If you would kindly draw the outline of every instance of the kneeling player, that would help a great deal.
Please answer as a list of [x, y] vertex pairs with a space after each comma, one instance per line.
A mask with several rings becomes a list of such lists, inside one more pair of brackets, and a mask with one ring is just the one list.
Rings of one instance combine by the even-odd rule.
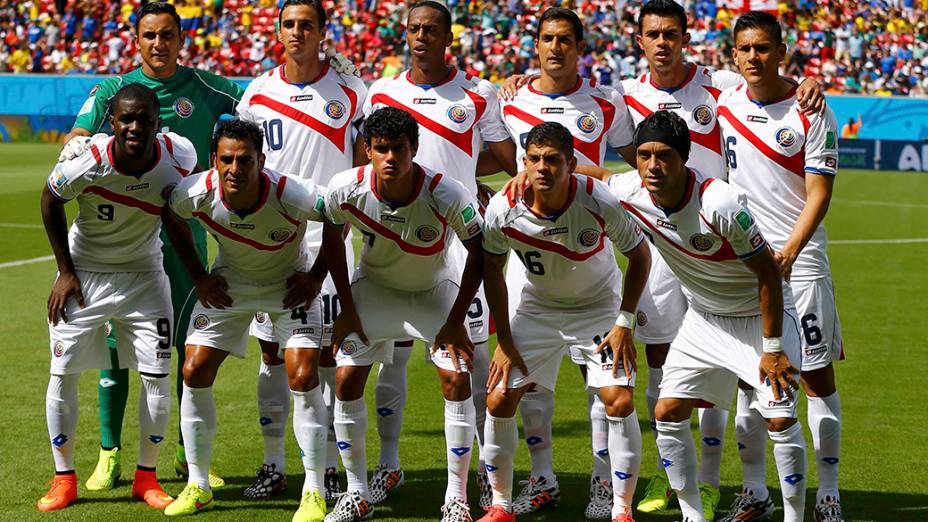
[[[413, 338], [430, 343], [432, 360], [438, 371], [445, 400], [445, 434], [447, 447], [448, 481], [442, 513], [444, 522], [471, 521], [466, 500], [466, 487], [476, 414], [471, 395], [469, 369], [474, 349], [464, 321], [482, 277], [481, 221], [476, 202], [461, 183], [412, 163], [418, 144], [418, 124], [407, 112], [389, 107], [376, 110], [364, 123], [364, 144], [372, 164], [340, 173], [330, 181], [323, 244], [342, 307], [333, 331], [333, 348], [337, 348], [335, 428], [349, 487], [326, 520], [342, 522], [364, 519], [373, 512], [366, 474], [365, 437], [368, 428], [364, 388], [373, 362], [391, 362], [394, 340]], [[364, 236], [364, 246], [351, 285], [342, 247], [342, 227], [348, 223]], [[455, 233], [469, 251], [463, 273], [457, 273], [446, 246]]]
[[[526, 137], [524, 163], [531, 186], [520, 201], [498, 193], [487, 208], [484, 247], [486, 251], [486, 293], [497, 327], [499, 345], [491, 362], [486, 433], [486, 459], [494, 502], [481, 522], [514, 521], [511, 496], [514, 453], [517, 445], [517, 430], [514, 415], [520, 399], [532, 384], [554, 391], [560, 361], [569, 349], [583, 354], [587, 365], [587, 386], [597, 389], [606, 409], [609, 426], [608, 442], [614, 497], [612, 516], [615, 521], [631, 520], [631, 506], [640, 464], [641, 435], [633, 401], [635, 353], [631, 331], [637, 302], [647, 278], [650, 255], [641, 237], [604, 184], [589, 177], [570, 174], [577, 164], [569, 131], [559, 123], [549, 122], [534, 127]], [[525, 267], [527, 283], [515, 313], [510, 321], [503, 270], [510, 247]], [[607, 238], [629, 258], [628, 283], [622, 293], [622, 277]]]
[[[52, 355], [51, 376], [46, 398], [46, 412], [56, 472], [50, 491], [37, 502], [39, 511], [62, 509], [77, 499], [77, 484], [73, 461], [73, 450], [77, 421], [77, 387], [80, 374], [86, 368], [110, 369], [112, 363], [106, 346], [104, 329], [108, 320], [115, 326], [120, 361], [139, 371], [142, 383], [139, 398], [139, 458], [131, 494], [156, 508], [163, 509], [172, 501], [156, 481], [155, 466], [170, 416], [171, 309], [168, 282], [162, 268], [161, 242], [159, 238], [162, 210], [173, 187], [196, 165], [196, 154], [190, 141], [172, 133], [159, 134], [158, 100], [154, 92], [140, 84], [131, 84], [118, 91], [111, 100], [113, 136], [94, 141], [79, 157], [58, 164], [49, 178], [41, 200], [43, 220], [60, 270], [47, 304]], [[76, 197], [80, 209], [70, 232], [66, 232], [65, 202]], [[192, 256], [193, 244], [172, 242]], [[166, 224], [172, 216], [165, 213]]]
[[257, 124], [236, 119], [220, 123], [212, 140], [213, 169], [187, 179], [171, 194], [170, 211], [184, 219], [199, 219], [218, 241], [219, 250], [213, 271], [207, 275], [195, 257], [183, 260], [195, 283], [200, 301], [193, 311], [188, 334], [180, 421], [190, 471], [189, 482], [177, 500], [164, 511], [166, 515], [185, 515], [213, 507], [208, 475], [212, 443], [217, 426], [212, 387], [220, 365], [229, 354], [244, 357], [249, 324], [256, 312], [264, 310], [273, 321], [276, 336], [282, 343], [294, 409], [294, 431], [302, 453], [305, 472], [302, 500], [293, 520], [320, 522], [325, 516], [325, 505], [322, 488], [328, 420], [317, 373], [322, 329], [318, 293], [326, 272], [322, 253], [307, 273], [308, 257], [301, 243], [307, 220], [321, 221], [324, 199], [311, 182], [288, 177], [264, 167], [263, 134]]

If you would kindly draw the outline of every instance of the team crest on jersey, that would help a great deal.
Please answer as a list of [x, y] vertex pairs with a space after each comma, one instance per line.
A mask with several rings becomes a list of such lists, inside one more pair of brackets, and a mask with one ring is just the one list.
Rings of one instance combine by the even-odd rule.
[[333, 100], [326, 104], [324, 109], [327, 116], [332, 119], [337, 120], [342, 118], [346, 114], [346, 109], [344, 104], [337, 100]]
[[357, 343], [355, 341], [346, 339], [342, 343], [340, 348], [343, 355], [349, 356], [353, 354], [357, 351], [358, 347]]
[[416, 229], [415, 234], [417, 238], [421, 241], [428, 243], [434, 241], [438, 237], [439, 233], [435, 228], [429, 225], [422, 225]]
[[195, 330], [201, 330], [205, 329], [209, 326], [210, 322], [209, 317], [204, 314], [198, 314], [194, 319], [193, 323]]
[[262, 312], [257, 312], [255, 315], [255, 321], [259, 324], [263, 324], [267, 321], [267, 317], [266, 313]]
[[65, 349], [62, 341], [56, 341], [53, 348], [53, 352], [55, 357], [62, 357]]
[[269, 237], [272, 241], [278, 242], [282, 242], [286, 241], [291, 238], [292, 232], [287, 229], [282, 228], [280, 229], [276, 229], [270, 232]]
[[640, 310], [639, 310], [636, 315], [636, 321], [638, 326], [645, 326], [647, 325], [649, 320], [645, 312]]
[[175, 100], [173, 105], [173, 109], [176, 114], [182, 118], [188, 118], [194, 113], [195, 107], [192, 101], [185, 97], [180, 97]]
[[583, 132], [588, 134], [594, 132], [596, 129], [596, 122], [592, 115], [588, 114], [584, 114], [579, 116], [576, 122], [578, 128]]
[[586, 247], [590, 247], [596, 244], [599, 239], [600, 235], [599, 231], [592, 229], [583, 229], [578, 236], [578, 241], [582, 246]]
[[713, 236], [706, 234], [694, 234], [689, 241], [692, 247], [699, 251], [706, 251], [711, 249], [715, 243], [715, 240]]
[[792, 128], [788, 127], [784, 127], [777, 130], [775, 134], [775, 138], [778, 144], [783, 147], [787, 148], [795, 144], [797, 137], [796, 132]]
[[447, 113], [450, 120], [456, 123], [460, 123], [464, 122], [467, 118], [467, 113], [466, 108], [462, 105], [454, 105], [449, 108]]
[[698, 123], [702, 125], [706, 125], [712, 121], [712, 112], [710, 108], [706, 105], [700, 105], [693, 110], [693, 119]]

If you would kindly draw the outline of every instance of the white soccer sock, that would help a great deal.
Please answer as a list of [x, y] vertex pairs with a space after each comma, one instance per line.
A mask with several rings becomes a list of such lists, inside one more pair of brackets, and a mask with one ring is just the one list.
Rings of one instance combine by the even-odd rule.
[[538, 386], [534, 390], [524, 394], [519, 404], [526, 444], [529, 450], [531, 462], [531, 476], [538, 477], [544, 477], [550, 485], [555, 479], [553, 468], [552, 443], [552, 422], [554, 410], [554, 394], [551, 390]]
[[816, 498], [816, 503], [821, 503], [828, 497], [838, 500], [840, 496], [838, 485], [839, 460], [842, 419], [840, 398], [837, 391], [826, 397], [817, 397], [807, 396], [808, 402], [808, 422], [812, 437], [815, 452], [819, 483]]
[[728, 409], [712, 408], [700, 408], [698, 413], [701, 441], [701, 460], [698, 481], [702, 483], [708, 483], [716, 488], [720, 488], [720, 471], [724, 438], [728, 416]]
[[170, 393], [172, 383], [169, 376], [156, 377], [140, 374], [141, 382], [139, 394], [139, 446], [138, 465], [147, 468], [155, 468], [160, 450], [160, 444], [164, 439], [170, 417], [171, 398]]
[[323, 491], [325, 467], [325, 450], [328, 427], [328, 414], [322, 394], [321, 387], [317, 385], [313, 389], [304, 392], [292, 390], [294, 415], [293, 420], [293, 429], [300, 449], [305, 475], [302, 493], [314, 490]]
[[328, 430], [326, 446], [326, 461], [325, 465], [327, 469], [337, 469], [338, 465], [338, 453], [337, 440], [334, 429], [334, 413], [336, 377], [336, 367], [324, 367], [320, 366], [318, 369], [322, 391], [323, 399], [326, 405], [328, 422]]
[[[646, 396], [650, 425], [652, 434], [656, 440], [658, 434], [656, 429], [655, 408], [659, 397], [660, 385], [662, 380], [663, 372], [662, 368], [656, 368], [648, 367], [648, 381], [646, 391]], [[656, 468], [658, 472], [663, 473], [663, 468], [660, 456], [658, 453], [656, 461]]]
[[773, 451], [778, 471], [783, 500], [784, 515], [783, 522], [803, 522], [806, 484], [806, 453], [801, 424], [797, 422], [785, 430], [778, 432], [768, 432], [774, 446]]
[[514, 455], [518, 444], [518, 433], [515, 417], [495, 417], [488, 413], [487, 417], [485, 439], [485, 457], [488, 476], [493, 492], [492, 504], [501, 506], [508, 510], [512, 510], [512, 492]]
[[393, 364], [381, 364], [378, 374], [375, 395], [377, 418], [377, 428], [380, 440], [380, 463], [391, 469], [400, 469], [399, 452], [399, 443], [404, 410], [407, 397], [407, 372], [406, 367], [412, 352], [412, 347], [394, 343]]
[[613, 503], [612, 516], [616, 517], [626, 511], [631, 512], [633, 499], [640, 471], [642, 437], [636, 413], [632, 411], [627, 417], [607, 417], [609, 425], [609, 437], [608, 444], [610, 461], [612, 473], [613, 495]]
[[592, 476], [596, 477], [600, 480], [606, 480], [611, 474], [611, 469], [609, 453], [609, 423], [607, 419], [605, 407], [600, 398], [597, 391], [589, 388], [587, 390], [589, 398], [588, 402], [591, 427], [591, 439], [593, 463]]
[[746, 392], [739, 388], [737, 398], [737, 410], [735, 418], [736, 437], [743, 471], [743, 488], [751, 492], [757, 499], [765, 500], [769, 495], [766, 485], [765, 465], [766, 453], [766, 422], [758, 412], [750, 408], [753, 392]]
[[478, 447], [478, 471], [484, 471], [484, 428], [486, 416], [486, 407], [487, 391], [486, 387], [489, 371], [489, 355], [487, 342], [475, 343], [473, 364], [470, 370], [472, 399], [475, 410], [475, 431]]
[[334, 425], [342, 462], [345, 468], [348, 482], [348, 491], [359, 491], [365, 499], [370, 499], [366, 466], [365, 439], [368, 423], [366, 402], [363, 397], [352, 401], [343, 401], [336, 399]]
[[257, 399], [260, 425], [264, 443], [264, 464], [274, 464], [276, 471], [285, 474], [285, 433], [290, 407], [290, 393], [286, 365], [282, 363], [278, 365], [267, 365], [263, 360], [259, 367], [257, 386]]
[[77, 399], [79, 374], [70, 374], [68, 375], [50, 375], [49, 383], [46, 396], [46, 407], [47, 425], [56, 472], [74, 471], [73, 451], [78, 417]]
[[448, 481], [445, 496], [445, 503], [456, 497], [465, 501], [467, 497], [466, 490], [472, 448], [474, 440], [475, 412], [474, 404], [470, 397], [462, 401], [455, 401], [445, 400], [444, 419], [448, 473]]
[[685, 519], [695, 522], [704, 522], [697, 478], [697, 463], [695, 443], [690, 432], [690, 419], [680, 422], [672, 422], [656, 421], [658, 432], [657, 444], [671, 487], [676, 491], [682, 512]]
[[180, 424], [189, 471], [188, 484], [194, 484], [206, 490], [210, 490], [208, 475], [211, 459], [211, 450], [217, 427], [216, 413], [212, 387], [200, 388], [191, 388], [184, 384], [181, 405]]

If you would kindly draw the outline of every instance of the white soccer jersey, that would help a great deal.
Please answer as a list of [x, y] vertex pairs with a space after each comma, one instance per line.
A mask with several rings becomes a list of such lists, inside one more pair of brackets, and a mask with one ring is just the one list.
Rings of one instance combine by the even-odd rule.
[[545, 94], [532, 87], [532, 81], [521, 87], [513, 100], [500, 100], [501, 113], [507, 130], [517, 146], [517, 165], [521, 168], [527, 134], [535, 126], [541, 123], [551, 121], [559, 123], [569, 130], [573, 136], [575, 155], [580, 165], [602, 166], [605, 157], [607, 145], [617, 149], [627, 146], [633, 142], [633, 129], [626, 105], [618, 91], [608, 87], [596, 86], [594, 80], [578, 77], [575, 86], [567, 92], [554, 95]]
[[[837, 127], [835, 116], [828, 107], [824, 114], [804, 115], [796, 100], [795, 87], [781, 100], [772, 103], [762, 104], [751, 99], [745, 84], [724, 91], [719, 100], [719, 116], [729, 164], [729, 178], [733, 187], [745, 194], [763, 232], [776, 251], [784, 247], [806, 203], [805, 178], [806, 174], [834, 176], [837, 170], [838, 156], [836, 133]], [[827, 252], [827, 236], [824, 224], [820, 223], [794, 263], [791, 278], [795, 280], [812, 280], [830, 274]]]
[[690, 306], [699, 311], [718, 315], [735, 316], [759, 315], [758, 280], [742, 261], [766, 249], [767, 244], [753, 217], [745, 205], [744, 197], [730, 188], [727, 183], [704, 176], [690, 169], [685, 196], [679, 209], [665, 209], [659, 206], [644, 187], [638, 174], [634, 173], [612, 176], [608, 181], [610, 187], [630, 216], [641, 228], [683, 285], [690, 292]]
[[448, 77], [437, 85], [418, 85], [412, 82], [409, 71], [390, 77], [382, 78], [371, 86], [363, 108], [365, 117], [381, 107], [389, 106], [404, 110], [413, 116], [419, 124], [419, 146], [415, 159], [417, 163], [436, 172], [440, 172], [462, 183], [471, 195], [477, 195], [476, 177], [476, 166], [483, 142], [503, 142], [510, 137], [500, 119], [496, 89], [491, 83], [451, 67]]
[[69, 232], [69, 248], [76, 269], [97, 272], [163, 271], [160, 237], [161, 212], [173, 187], [195, 168], [197, 161], [196, 151], [189, 140], [173, 133], [158, 133], [154, 143], [157, 159], [154, 167], [148, 172], [134, 174], [121, 172], [114, 162], [114, 137], [108, 137], [94, 141], [86, 151], [75, 159], [57, 164], [48, 179], [47, 184], [51, 192], [64, 201], [77, 198], [79, 210]]
[[649, 72], [638, 77], [621, 81], [624, 98], [635, 126], [652, 113], [661, 110], [667, 110], [676, 114], [684, 119], [690, 132], [692, 145], [687, 165], [708, 176], [725, 179], [725, 163], [716, 108], [718, 98], [722, 90], [738, 84], [742, 79], [740, 75], [727, 71], [714, 71], [707, 67], [690, 64], [688, 73], [683, 83], [674, 89], [663, 89], [654, 85]]
[[284, 280], [298, 270], [305, 270], [307, 254], [300, 244], [308, 220], [319, 221], [323, 219], [324, 196], [312, 181], [290, 178], [274, 170], [265, 169], [260, 172], [263, 183], [262, 192], [258, 203], [251, 212], [243, 215], [232, 210], [224, 202], [219, 174], [214, 168], [184, 180], [173, 193], [170, 201], [171, 209], [183, 219], [199, 219], [219, 243], [219, 251], [213, 267], [236, 280], [252, 284], [272, 283]]
[[332, 179], [326, 204], [326, 217], [337, 226], [349, 224], [363, 235], [363, 245], [355, 278], [369, 278], [374, 282], [386, 287], [407, 291], [420, 291], [430, 289], [443, 280], [459, 281], [461, 274], [455, 272], [448, 245], [452, 231], [464, 242], [481, 235], [482, 219], [477, 209], [477, 202], [460, 183], [453, 179], [417, 165], [419, 180], [412, 199], [403, 205], [383, 200], [376, 188], [376, 178], [372, 166], [368, 165], [339, 173]]
[[635, 248], [642, 239], [635, 226], [621, 209], [618, 202], [604, 183], [582, 175], [571, 175], [570, 192], [566, 206], [555, 216], [539, 216], [520, 199], [516, 200], [501, 192], [493, 196], [486, 210], [483, 246], [486, 251], [495, 255], [505, 255], [513, 249], [524, 267], [527, 284], [523, 291], [523, 304], [531, 303], [551, 307], [575, 309], [607, 303], [615, 305], [621, 301], [622, 280], [611, 244], [615, 244], [620, 251], [627, 252]]

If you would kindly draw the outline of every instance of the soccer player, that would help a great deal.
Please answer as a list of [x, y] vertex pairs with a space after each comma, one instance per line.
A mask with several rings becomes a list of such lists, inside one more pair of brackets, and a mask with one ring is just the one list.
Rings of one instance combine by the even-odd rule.
[[[501, 99], [501, 114], [509, 134], [517, 145], [517, 162], [521, 164], [525, 155], [526, 137], [534, 126], [546, 121], [559, 122], [572, 133], [576, 172], [587, 173], [587, 167], [602, 167], [607, 147], [613, 147], [633, 162], [632, 125], [622, 96], [614, 89], [595, 85], [594, 81], [581, 78], [578, 74], [579, 57], [585, 47], [582, 22], [573, 11], [562, 8], [549, 8], [540, 17], [535, 38], [535, 46], [542, 72], [521, 86], [511, 99]], [[525, 486], [513, 502], [512, 507], [515, 514], [525, 514], [558, 504], [560, 492], [552, 461], [552, 422], [554, 410], [554, 391], [539, 385], [528, 389], [518, 404], [523, 423], [525, 440], [531, 457], [532, 471]], [[588, 387], [593, 464], [590, 482], [590, 499], [584, 513], [587, 519], [610, 519], [612, 512], [611, 475], [608, 448], [609, 425], [605, 407], [594, 387]], [[510, 313], [516, 310], [521, 292], [526, 283], [525, 271], [516, 263], [509, 263], [506, 274]], [[572, 359], [586, 379], [586, 356], [577, 348], [571, 352]]]
[[[802, 384], [808, 400], [808, 424], [811, 429], [819, 480], [815, 509], [815, 521], [837, 522], [843, 520], [838, 489], [838, 471], [841, 425], [841, 411], [832, 362], [842, 357], [842, 341], [827, 253], [827, 237], [823, 222], [831, 198], [838, 161], [836, 119], [829, 108], [822, 114], [804, 114], [798, 104], [795, 84], [780, 77], [778, 70], [786, 55], [780, 25], [772, 15], [753, 11], [740, 17], [734, 27], [734, 57], [746, 83], [724, 91], [719, 98], [719, 115], [732, 187], [744, 193], [765, 237], [769, 240], [783, 278], [789, 281], [795, 299], [802, 332]], [[726, 520], [757, 520], [774, 512], [765, 481], [766, 441], [763, 436], [763, 420], [749, 407], [748, 392], [739, 391], [736, 427], [744, 474], [743, 488]]]
[[[48, 301], [48, 312], [51, 358], [51, 374], [46, 399], [46, 414], [56, 472], [50, 491], [36, 503], [40, 512], [62, 509], [77, 499], [77, 486], [73, 454], [78, 412], [77, 396], [80, 373], [87, 368], [110, 368], [112, 361], [103, 341], [106, 322], [113, 322], [121, 362], [140, 373], [139, 416], [139, 457], [131, 494], [160, 510], [172, 501], [157, 482], [155, 467], [169, 419], [170, 404], [171, 308], [167, 279], [162, 268], [159, 233], [162, 216], [169, 225], [173, 217], [161, 212], [173, 187], [196, 166], [196, 154], [191, 142], [173, 133], [158, 133], [158, 100], [154, 92], [141, 84], [128, 84], [117, 91], [110, 101], [109, 118], [115, 136], [94, 139], [87, 150], [73, 159], [58, 163], [49, 178], [41, 198], [42, 217], [58, 266], [58, 274]], [[79, 209], [69, 234], [66, 227], [65, 202], [76, 198]], [[184, 245], [192, 253], [191, 243]]]
[[[474, 348], [468, 332], [467, 313], [482, 279], [481, 219], [475, 199], [459, 181], [412, 162], [418, 148], [418, 124], [404, 110], [388, 107], [373, 112], [365, 121], [363, 139], [371, 164], [337, 174], [330, 183], [323, 245], [342, 306], [331, 336], [338, 366], [336, 394], [335, 425], [341, 457], [348, 475], [348, 487], [326, 519], [330, 522], [348, 522], [369, 517], [373, 511], [366, 473], [365, 442], [368, 415], [363, 391], [373, 362], [390, 362], [395, 340], [412, 337], [429, 343], [431, 359], [438, 372], [445, 401], [444, 424], [448, 472], [448, 483], [441, 512], [443, 522], [470, 522], [466, 488], [476, 417], [470, 378]], [[348, 224], [358, 229], [365, 238], [357, 269], [350, 284], [342, 247], [342, 227]], [[457, 266], [447, 245], [455, 233], [469, 253], [463, 267]]]
[[167, 516], [186, 515], [214, 507], [208, 476], [212, 443], [217, 424], [212, 387], [220, 366], [229, 354], [244, 358], [249, 324], [256, 312], [264, 311], [273, 322], [276, 336], [281, 341], [294, 408], [294, 432], [301, 450], [305, 474], [301, 504], [293, 520], [320, 522], [325, 516], [325, 502], [322, 494], [327, 426], [327, 414], [317, 372], [322, 331], [319, 291], [325, 276], [324, 256], [320, 253], [308, 271], [308, 256], [302, 244], [306, 220], [321, 221], [324, 199], [312, 182], [290, 178], [264, 167], [263, 134], [258, 124], [237, 119], [222, 121], [214, 133], [211, 162], [215, 168], [184, 180], [172, 194], [169, 210], [184, 220], [197, 219], [208, 227], [220, 246], [213, 270], [207, 274], [198, 259], [185, 259], [185, 264], [196, 285], [199, 302], [194, 308], [187, 338], [187, 358], [183, 367], [184, 393], [181, 408], [181, 426], [190, 472], [187, 486], [165, 512]]
[[[163, 2], [151, 2], [142, 6], [137, 13], [136, 36], [142, 65], [126, 74], [104, 80], [94, 88], [78, 115], [62, 155], [66, 156], [87, 147], [87, 136], [102, 132], [109, 116], [110, 101], [116, 91], [126, 84], [141, 83], [156, 92], [160, 106], [161, 130], [175, 132], [193, 142], [202, 169], [210, 156], [210, 142], [214, 125], [223, 114], [233, 114], [243, 89], [230, 80], [199, 70], [179, 65], [178, 58], [183, 42], [179, 17], [173, 5]], [[121, 471], [120, 458], [121, 435], [124, 411], [128, 393], [128, 373], [116, 356], [115, 334], [108, 338], [114, 360], [113, 368], [101, 371], [98, 390], [101, 431], [101, 447], [98, 465], [86, 485], [89, 490], [104, 490], [112, 488]], [[180, 402], [182, 392], [181, 371], [184, 361], [184, 350], [187, 324], [195, 299], [193, 285], [167, 236], [162, 234], [164, 268], [170, 283], [174, 328], [172, 335], [178, 354], [177, 395]], [[203, 264], [207, 262], [206, 236], [201, 226], [195, 223], [191, 225], [198, 254]], [[188, 473], [181, 434], [173, 465], [180, 476]], [[212, 487], [220, 487], [225, 483], [219, 476], [211, 474]]]
[[[486, 289], [499, 340], [491, 365], [485, 442], [487, 466], [493, 490], [493, 504], [480, 522], [515, 521], [511, 497], [513, 462], [517, 441], [515, 410], [531, 384], [553, 392], [561, 360], [567, 351], [578, 353], [586, 360], [586, 384], [601, 396], [608, 418], [609, 475], [613, 486], [612, 521], [629, 522], [640, 463], [641, 435], [633, 400], [635, 353], [632, 331], [637, 300], [646, 282], [650, 261], [648, 248], [605, 184], [590, 177], [575, 175], [574, 136], [560, 123], [548, 122], [533, 127], [525, 137], [523, 161], [531, 186], [519, 201], [499, 192], [488, 205], [484, 236]], [[514, 249], [524, 268], [527, 281], [511, 319], [503, 270], [510, 249]], [[613, 243], [629, 260], [625, 286], [612, 249]]]
[[[473, 77], [446, 63], [446, 52], [453, 39], [451, 14], [443, 4], [431, 0], [412, 4], [407, 16], [406, 39], [411, 56], [409, 69], [394, 76], [380, 79], [371, 86], [363, 109], [367, 117], [375, 110], [387, 106], [401, 109], [412, 115], [418, 123], [420, 136], [416, 160], [418, 164], [462, 183], [470, 195], [476, 198], [478, 194], [476, 175], [497, 173], [500, 169], [515, 175], [515, 146], [501, 123], [495, 87], [487, 81]], [[406, 395], [406, 364], [410, 356], [412, 343], [408, 342], [396, 347], [392, 364], [381, 365], [376, 393], [378, 430], [381, 440], [380, 462], [371, 483], [371, 497], [374, 504], [383, 502], [390, 490], [402, 484], [404, 479], [399, 460], [399, 440]], [[486, 372], [489, 366], [488, 339], [489, 315], [481, 289], [468, 312], [469, 323], [474, 331], [475, 359], [471, 367], [473, 397], [477, 412], [478, 448], [482, 446], [482, 427], [485, 414]], [[455, 239], [451, 244], [453, 258], [459, 267], [463, 267], [466, 251]], [[489, 498], [489, 487], [481, 460], [477, 477], [483, 498]], [[489, 150], [485, 155], [494, 161], [487, 167], [480, 153], [484, 142]]]
[[[367, 91], [363, 82], [351, 74], [340, 74], [320, 59], [320, 46], [326, 35], [326, 12], [320, 0], [288, 0], [280, 7], [278, 39], [286, 50], [286, 62], [261, 75], [248, 86], [237, 109], [238, 117], [262, 125], [265, 135], [264, 153], [266, 167], [289, 176], [312, 180], [317, 186], [326, 187], [333, 174], [365, 162], [364, 150], [355, 139], [363, 115], [361, 109]], [[252, 333], [258, 337], [262, 350], [257, 389], [259, 420], [264, 440], [264, 460], [254, 483], [244, 491], [247, 498], [266, 498], [286, 485], [284, 444], [290, 401], [284, 362], [278, 355], [278, 344], [273, 334], [273, 322], [263, 313], [252, 323]], [[329, 346], [332, 325], [337, 314], [339, 302], [331, 278], [327, 278], [321, 292], [323, 307], [323, 346]], [[325, 485], [325, 499], [332, 502], [340, 489], [337, 471], [338, 453], [331, 427], [328, 439]], [[335, 362], [329, 350], [323, 350], [319, 370], [331, 423], [334, 404]], [[304, 247], [312, 259], [319, 250], [322, 239], [322, 223], [309, 222], [304, 239]], [[346, 256], [353, 267], [353, 252], [349, 235], [346, 239]]]
[[804, 441], [796, 413], [794, 374], [800, 360], [797, 322], [788, 286], [783, 286], [778, 265], [743, 196], [724, 183], [685, 166], [691, 143], [685, 120], [665, 110], [650, 114], [635, 130], [638, 175], [611, 176], [608, 183], [630, 216], [639, 224], [689, 294], [689, 307], [668, 354], [655, 413], [660, 456], [686, 520], [705, 521], [697, 478], [695, 446], [690, 431], [690, 415], [698, 403], [728, 404], [740, 379], [750, 385], [750, 406], [764, 417], [779, 471], [786, 521], [802, 521], [806, 467]]

